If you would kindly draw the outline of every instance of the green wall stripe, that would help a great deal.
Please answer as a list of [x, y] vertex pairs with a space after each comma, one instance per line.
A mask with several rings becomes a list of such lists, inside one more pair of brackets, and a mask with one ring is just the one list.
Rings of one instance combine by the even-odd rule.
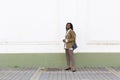
[[[62, 67], [66, 66], [66, 57], [64, 53], [32, 53], [28, 54], [27, 52], [27, 54], [23, 53], [22, 54], [18, 53], [20, 54], [0, 54], [0, 66], [3, 67], [39, 67], [37, 66], [42, 67]], [[75, 53], [75, 58], [76, 66], [120, 66], [120, 54], [118, 53]]]

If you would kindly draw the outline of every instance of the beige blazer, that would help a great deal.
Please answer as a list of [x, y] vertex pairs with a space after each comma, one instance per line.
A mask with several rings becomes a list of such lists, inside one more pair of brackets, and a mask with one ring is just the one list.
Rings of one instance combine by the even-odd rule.
[[66, 47], [66, 49], [72, 48], [73, 43], [74, 44], [76, 40], [76, 34], [75, 33], [72, 29], [66, 34], [65, 39], [67, 39], [69, 41], [65, 43]]

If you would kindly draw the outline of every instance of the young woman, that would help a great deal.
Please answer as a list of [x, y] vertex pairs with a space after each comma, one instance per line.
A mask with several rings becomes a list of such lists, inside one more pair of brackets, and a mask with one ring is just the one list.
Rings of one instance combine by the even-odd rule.
[[67, 62], [67, 68], [64, 70], [72, 70], [72, 72], [75, 72], [76, 70], [74, 57], [72, 45], [74, 44], [76, 39], [76, 35], [74, 31], [73, 32], [73, 27], [72, 23], [67, 23], [66, 26], [66, 32], [65, 39], [63, 39], [66, 56]]

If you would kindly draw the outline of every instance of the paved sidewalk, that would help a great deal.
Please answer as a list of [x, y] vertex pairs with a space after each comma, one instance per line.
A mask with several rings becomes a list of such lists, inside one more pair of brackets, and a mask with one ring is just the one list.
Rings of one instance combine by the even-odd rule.
[[41, 75], [39, 75], [39, 79], [36, 80], [120, 80], [120, 68], [114, 68], [100, 67], [83, 67], [81, 68], [77, 68], [77, 71], [75, 72], [60, 70], [62, 71], [54, 71], [50, 70], [44, 71], [41, 72]]
[[33, 75], [38, 68], [0, 68], [0, 80], [30, 80]]
[[81, 67], [76, 69], [78, 70], [76, 72], [68, 71], [63, 70], [65, 69], [49, 68], [0, 68], [0, 80], [120, 80], [120, 67]]

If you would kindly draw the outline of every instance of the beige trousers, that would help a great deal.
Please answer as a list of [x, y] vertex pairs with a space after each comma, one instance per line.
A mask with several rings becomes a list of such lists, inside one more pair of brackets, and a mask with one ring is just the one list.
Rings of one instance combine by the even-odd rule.
[[69, 66], [70, 68], [70, 66], [75, 68], [75, 62], [74, 57], [73, 50], [65, 49], [66, 57], [67, 62], [67, 66]]

